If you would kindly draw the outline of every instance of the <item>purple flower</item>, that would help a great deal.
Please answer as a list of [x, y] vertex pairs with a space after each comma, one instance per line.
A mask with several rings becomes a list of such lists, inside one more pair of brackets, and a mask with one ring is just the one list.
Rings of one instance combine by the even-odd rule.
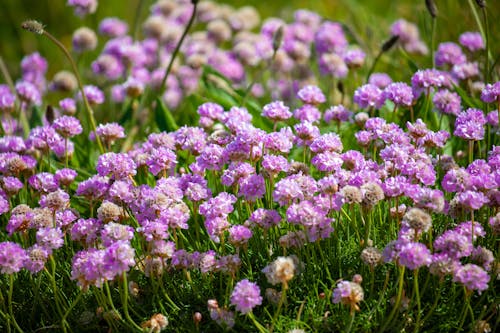
[[364, 65], [366, 55], [362, 50], [355, 48], [351, 49], [349, 49], [344, 53], [343, 57], [346, 64], [349, 68], [358, 68]]
[[380, 90], [377, 86], [370, 84], [366, 84], [356, 89], [354, 93], [353, 101], [361, 108], [373, 108], [377, 109], [381, 107], [385, 101], [382, 90]]
[[461, 100], [460, 96], [456, 93], [445, 89], [442, 89], [435, 93], [433, 97], [433, 102], [437, 109], [443, 113], [457, 116], [461, 110]]
[[349, 121], [353, 114], [352, 112], [342, 105], [336, 105], [338, 106], [333, 106], [326, 110], [324, 114], [324, 119], [326, 123], [329, 123], [333, 121], [340, 122], [344, 122]]
[[500, 81], [497, 82], [493, 84], [487, 84], [483, 90], [481, 94], [481, 100], [487, 103], [495, 103], [499, 101], [500, 99]]
[[237, 310], [244, 314], [246, 314], [251, 311], [255, 307], [262, 304], [263, 297], [260, 294], [260, 289], [257, 284], [245, 279], [238, 282], [235, 287], [231, 295], [231, 304], [235, 306]]
[[279, 224], [282, 219], [281, 215], [275, 210], [267, 210], [263, 208], [259, 208], [253, 212], [249, 218], [250, 224], [255, 224], [265, 229], [268, 229]]
[[415, 98], [419, 97], [422, 92], [426, 92], [432, 88], [451, 87], [451, 79], [447, 73], [438, 70], [432, 69], [427, 69], [423, 70], [419, 70], [412, 76], [411, 83], [413, 90], [413, 94]]
[[464, 63], [453, 65], [452, 72], [453, 77], [462, 80], [470, 79], [479, 75], [479, 67], [477, 62], [464, 62]]
[[109, 178], [97, 175], [90, 178], [79, 183], [76, 191], [76, 195], [85, 197], [92, 200], [101, 199], [107, 192], [109, 188]]
[[96, 169], [100, 176], [107, 176], [111, 174], [112, 178], [117, 180], [127, 178], [136, 174], [136, 165], [134, 161], [126, 154], [122, 153], [106, 153], [98, 157]]
[[404, 106], [408, 107], [412, 105], [414, 96], [413, 95], [412, 88], [405, 83], [401, 82], [396, 82], [390, 84], [386, 86], [383, 92], [383, 99], [387, 99], [393, 102], [397, 106]]
[[313, 105], [317, 105], [325, 102], [326, 101], [326, 97], [325, 96], [319, 87], [312, 85], [306, 85], [306, 86], [299, 90], [297, 94], [297, 97], [304, 103]]
[[453, 275], [453, 281], [458, 282], [462, 284], [469, 290], [478, 290], [479, 295], [484, 290], [488, 289], [488, 282], [490, 281], [490, 277], [486, 271], [482, 268], [474, 264], [466, 264], [457, 268]]
[[485, 130], [484, 126], [487, 122], [483, 112], [478, 109], [469, 108], [465, 112], [461, 112], [457, 117], [455, 124], [455, 129], [453, 134], [457, 136], [466, 140], [482, 140], [484, 137]]
[[399, 253], [399, 263], [413, 270], [417, 269], [423, 266], [428, 266], [432, 262], [431, 258], [431, 254], [428, 248], [422, 243], [417, 243], [411, 242], [403, 245]]
[[15, 102], [15, 96], [16, 95], [12, 94], [8, 89], [4, 91], [0, 91], [0, 110], [5, 112], [9, 112], [14, 110]]
[[383, 89], [393, 82], [391, 78], [388, 74], [384, 73], [374, 73], [370, 75], [368, 83], [372, 84], [376, 86], [381, 89]]
[[446, 42], [438, 44], [438, 49], [435, 55], [435, 61], [437, 66], [451, 65], [451, 66], [464, 63], [467, 60], [460, 47], [460, 46], [452, 42]]
[[69, 186], [75, 179], [77, 175], [77, 173], [75, 170], [67, 168], [64, 168], [57, 170], [55, 174], [55, 180], [58, 182], [59, 186]]
[[91, 14], [95, 13], [96, 10], [98, 5], [98, 1], [96, 0], [68, 0], [67, 5], [68, 3], [68, 6], [74, 7], [74, 11], [76, 16], [83, 17], [87, 15], [87, 14]]
[[75, 114], [77, 109], [75, 100], [71, 98], [65, 98], [59, 101], [59, 106], [64, 114], [70, 115]]
[[481, 207], [489, 202], [489, 199], [481, 192], [467, 190], [463, 192], [459, 193], [455, 196], [455, 200], [465, 209], [469, 211], [470, 210], [477, 210], [481, 208]]
[[72, 226], [70, 232], [72, 241], [79, 241], [85, 244], [89, 245], [93, 243], [97, 240], [98, 234], [100, 231], [102, 226], [102, 222], [96, 219], [80, 219]]
[[57, 249], [63, 246], [64, 240], [62, 231], [58, 228], [42, 228], [37, 231], [36, 235], [37, 243], [45, 248], [50, 249]]
[[485, 47], [484, 42], [480, 33], [478, 32], [463, 32], [459, 37], [459, 43], [470, 51], [472, 52], [486, 48]]
[[[98, 87], [91, 85], [87, 85], [85, 86], [84, 87], [84, 91], [85, 95], [87, 98], [88, 102], [92, 105], [98, 105], [104, 103], [105, 98], [104, 94]], [[82, 99], [81, 92], [78, 92], [78, 97], [81, 101]]]
[[[99, 124], [96, 130], [97, 134], [107, 147], [111, 146], [116, 140], [125, 137], [124, 128], [117, 123], [108, 123], [104, 124]], [[91, 140], [95, 140], [95, 134], [96, 133], [92, 132], [88, 135]]]
[[55, 130], [62, 136], [65, 138], [69, 138], [82, 133], [83, 130], [79, 120], [77, 118], [70, 116], [62, 116], [57, 118], [52, 125]]
[[235, 196], [231, 194], [225, 192], [221, 192], [215, 197], [210, 199], [204, 203], [200, 205], [199, 209], [199, 213], [209, 219], [217, 217], [226, 216], [231, 213], [234, 209], [233, 205], [237, 200]]
[[295, 125], [294, 128], [296, 132], [295, 143], [299, 146], [306, 146], [311, 144], [314, 139], [320, 136], [320, 132], [318, 127], [309, 122], [303, 122], [305, 123], [300, 123]]
[[6, 242], [0, 242], [0, 273], [5, 274], [12, 274], [20, 271], [23, 267], [24, 262], [29, 258], [25, 250], [18, 244], [13, 242], [8, 241]]
[[115, 276], [118, 276], [128, 271], [131, 267], [135, 265], [135, 252], [133, 248], [128, 241], [119, 240], [115, 242], [108, 247], [104, 249], [103, 262], [106, 274], [106, 277], [110, 280], [114, 279]]
[[294, 135], [290, 127], [281, 128], [279, 132], [274, 132], [267, 134], [264, 138], [264, 144], [265, 148], [271, 151], [279, 153], [289, 153], [293, 146]]
[[107, 247], [118, 241], [130, 241], [134, 236], [134, 229], [130, 226], [117, 223], [111, 222], [104, 225], [104, 227], [101, 231], [101, 237], [103, 245]]
[[285, 120], [291, 117], [292, 113], [290, 112], [290, 108], [287, 106], [281, 101], [277, 101], [264, 105], [264, 107], [262, 110], [262, 115], [274, 121], [278, 121]]
[[328, 151], [340, 153], [343, 149], [343, 145], [338, 134], [334, 133], [328, 133], [318, 137], [314, 139], [310, 146], [311, 151], [315, 153], [322, 153]]
[[473, 247], [471, 243], [471, 237], [468, 237], [454, 230], [447, 230], [434, 241], [434, 250], [444, 253], [451, 258], [456, 259], [469, 256], [472, 252]]
[[41, 271], [44, 267], [47, 260], [50, 254], [49, 250], [37, 244], [36, 244], [26, 250], [27, 258], [24, 263], [24, 267], [32, 273], [37, 273]]
[[320, 120], [321, 118], [321, 113], [317, 107], [311, 104], [306, 104], [295, 110], [293, 114], [294, 118], [302, 122], [307, 122], [314, 123]]
[[127, 23], [115, 17], [111, 17], [103, 19], [99, 25], [99, 30], [100, 34], [113, 38], [122, 36], [126, 34], [128, 30], [128, 26]]
[[252, 236], [252, 231], [248, 228], [244, 226], [240, 225], [235, 225], [231, 227], [230, 227], [228, 231], [229, 232], [230, 242], [232, 244], [235, 246], [245, 246], [248, 242], [248, 241]]
[[348, 42], [346, 38], [341, 24], [336, 22], [326, 21], [321, 24], [316, 33], [314, 37], [314, 41], [317, 52], [321, 54], [329, 52], [334, 52], [339, 53], [345, 50], [348, 44]]
[[176, 154], [170, 149], [161, 147], [162, 148], [154, 149], [153, 150], [148, 158], [147, 157], [146, 163], [150, 172], [156, 176], [161, 172], [168, 172], [177, 162], [176, 158], [177, 158]]
[[347, 75], [349, 70], [346, 64], [341, 56], [337, 54], [333, 53], [324, 53], [320, 55], [319, 62], [320, 73], [323, 75], [331, 75], [337, 78], [345, 78]]
[[41, 94], [38, 88], [33, 84], [27, 81], [21, 81], [17, 83], [16, 84], [15, 88], [17, 94], [21, 100], [29, 104], [33, 104], [38, 106], [42, 104]]
[[304, 195], [301, 187], [296, 181], [294, 177], [286, 177], [281, 180], [276, 184], [273, 192], [273, 196], [274, 200], [278, 202], [280, 206], [284, 206], [289, 204], [296, 199], [300, 200], [304, 200]]
[[258, 199], [263, 197], [266, 191], [265, 180], [261, 175], [253, 174], [243, 179], [239, 183], [239, 195], [244, 197], [248, 201], [254, 202]]

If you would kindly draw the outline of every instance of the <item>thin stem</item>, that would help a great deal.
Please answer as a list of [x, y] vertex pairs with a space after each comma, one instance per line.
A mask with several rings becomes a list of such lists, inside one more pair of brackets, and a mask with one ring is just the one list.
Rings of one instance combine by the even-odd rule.
[[265, 333], [269, 332], [263, 325], [258, 322], [252, 312], [251, 311], [247, 314], [250, 319], [251, 319], [253, 323], [260, 333]]
[[384, 332], [387, 327], [392, 321], [396, 313], [399, 309], [399, 308], [401, 301], [403, 292], [404, 278], [405, 270], [405, 266], [401, 266], [399, 269], [400, 271], [399, 276], [398, 287], [398, 291], [396, 301], [388, 319], [385, 322], [380, 331]]
[[18, 332], [22, 333], [23, 331], [18, 324], [15, 318], [13, 311], [12, 301], [14, 282], [14, 274], [9, 274], [9, 286], [8, 301], [8, 305], [10, 317], [15, 328]]
[[12, 79], [9, 73], [4, 61], [2, 57], [0, 55], [0, 71], [1, 71], [6, 83], [8, 84], [12, 92], [15, 92], [15, 87]]
[[135, 41], [138, 37], [139, 27], [139, 21], [141, 16], [145, 1], [143, 0], [139, 0], [139, 4], [138, 4], [134, 18], [133, 29], [133, 35]]
[[77, 66], [69, 52], [63, 44], [52, 35], [48, 32], [44, 30], [43, 34], [51, 40], [55, 44], [56, 44], [70, 62], [71, 66], [77, 80], [78, 86], [80, 91], [82, 95], [83, 102], [91, 125], [92, 130], [95, 134], [97, 144], [102, 155], [104, 153], [104, 149], [101, 141], [99, 136], [96, 131], [96, 123], [94, 117], [93, 111], [89, 103], [83, 88], [83, 84]]
[[351, 311], [349, 323], [347, 325], [344, 331], [345, 333], [349, 333], [351, 331], [355, 317], [356, 311]]
[[431, 48], [430, 53], [432, 64], [432, 68], [435, 68], [435, 60], [434, 56], [435, 48], [435, 40], [436, 22], [436, 17], [432, 17], [431, 30]]
[[193, 2], [193, 10], [189, 21], [177, 45], [173, 52], [166, 70], [164, 75], [160, 86], [159, 93], [161, 94], [164, 92], [166, 85], [167, 78], [170, 73], [175, 59], [185, 38], [187, 35], [194, 21], [196, 16], [197, 6], [197, 2]]
[[281, 296], [278, 305], [278, 307], [273, 317], [273, 318], [270, 330], [268, 330], [272, 333], [277, 320], [281, 311], [283, 305], [286, 299], [286, 294], [288, 287], [286, 283], [284, 283], [283, 286]]
[[139, 331], [142, 331], [142, 328], [138, 325], [135, 322], [130, 316], [128, 309], [128, 301], [129, 297], [128, 290], [127, 273], [125, 271], [122, 275], [123, 281], [122, 305], [125, 316], [127, 320], [133, 327]]
[[485, 79], [484, 83], [487, 84], [489, 83], [490, 77], [489, 62], [490, 64], [489, 57], [489, 26], [487, 16], [486, 8], [484, 6], [481, 10], [483, 15], [483, 19], [485, 27], [485, 33], [484, 31], [485, 37], [485, 58], [484, 75], [484, 79]]
[[417, 316], [414, 331], [416, 333], [418, 332], [420, 327], [421, 311], [421, 303], [419, 290], [418, 277], [419, 270], [417, 269], [415, 270], [414, 271], [414, 289], [417, 305]]

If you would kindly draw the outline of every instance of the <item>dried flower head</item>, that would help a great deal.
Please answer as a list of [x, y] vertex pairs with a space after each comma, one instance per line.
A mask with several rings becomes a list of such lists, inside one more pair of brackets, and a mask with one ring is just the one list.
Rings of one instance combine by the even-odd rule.
[[29, 20], [22, 23], [21, 27], [26, 30], [36, 34], [43, 34], [44, 32], [44, 25], [41, 23], [35, 20]]

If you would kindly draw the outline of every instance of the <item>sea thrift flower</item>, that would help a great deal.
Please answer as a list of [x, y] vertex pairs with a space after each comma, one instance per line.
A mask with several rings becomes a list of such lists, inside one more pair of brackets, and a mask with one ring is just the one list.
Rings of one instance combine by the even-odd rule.
[[474, 52], [485, 48], [484, 42], [480, 33], [478, 32], [464, 32], [466, 33], [462, 33], [459, 37], [459, 40], [460, 44], [469, 50], [469, 51]]
[[70, 116], [63, 116], [56, 119], [52, 125], [55, 130], [62, 136], [65, 138], [69, 138], [80, 134], [83, 130], [79, 120], [77, 118]]
[[368, 247], [364, 249], [363, 249], [360, 257], [363, 262], [368, 265], [372, 268], [376, 266], [382, 262], [382, 251], [374, 247]]
[[[92, 105], [98, 105], [104, 103], [105, 98], [104, 94], [98, 87], [91, 85], [88, 85], [84, 86], [84, 92], [87, 98], [89, 103]], [[82, 99], [81, 92], [78, 92], [78, 97], [81, 101]]]
[[321, 91], [319, 87], [311, 85], [307, 85], [298, 91], [297, 96], [301, 101], [307, 104], [316, 105], [326, 102], [326, 98], [322, 91]]
[[93, 30], [87, 27], [81, 27], [74, 31], [72, 40], [73, 50], [78, 53], [81, 53], [94, 50], [97, 46], [97, 36]]
[[51, 252], [46, 248], [37, 244], [36, 244], [26, 250], [28, 257], [24, 263], [24, 267], [32, 273], [37, 273], [41, 271], [44, 267], [47, 260]]
[[384, 73], [374, 73], [370, 75], [368, 83], [372, 84], [376, 86], [381, 89], [383, 89], [393, 82], [391, 78], [388, 74]]
[[370, 84], [366, 84], [356, 89], [354, 93], [353, 101], [361, 108], [372, 108], [379, 109], [383, 104], [385, 100], [383, 94], [382, 90], [380, 90], [377, 86]]
[[292, 114], [289, 110], [289, 107], [285, 105], [282, 101], [276, 101], [271, 103], [264, 106], [263, 109], [262, 115], [274, 121], [280, 121], [288, 119], [292, 116]]
[[451, 65], [451, 66], [464, 63], [467, 60], [461, 49], [459, 45], [451, 42], [446, 42], [438, 44], [438, 49], [435, 55], [435, 61], [437, 66]]
[[115, 17], [110, 17], [102, 20], [99, 25], [99, 33], [108, 37], [112, 38], [122, 36], [126, 34], [128, 29], [128, 27], [127, 23]]
[[111, 174], [112, 178], [117, 180], [127, 178], [136, 174], [136, 165], [134, 161], [126, 154], [120, 153], [106, 153], [99, 156], [97, 164], [96, 169], [100, 176], [107, 176]]
[[262, 304], [263, 297], [260, 294], [260, 289], [257, 284], [245, 279], [238, 282], [235, 287], [231, 295], [231, 304], [235, 305], [236, 309], [242, 313], [242, 314], [246, 314], [251, 311], [255, 307]]
[[149, 320], [142, 323], [141, 322], [141, 327], [148, 332], [153, 333], [158, 333], [164, 330], [168, 325], [168, 320], [166, 316], [162, 314], [158, 313], [154, 315], [149, 319]]
[[486, 119], [482, 111], [478, 109], [469, 108], [465, 112], [461, 112], [457, 117], [455, 124], [455, 129], [453, 134], [466, 140], [474, 140], [476, 141], [481, 140], [484, 138]]
[[391, 101], [397, 106], [403, 106], [408, 107], [413, 104], [413, 95], [412, 88], [405, 83], [399, 82], [395, 82], [397, 83], [392, 83], [385, 87], [383, 94], [383, 98]]
[[482, 268], [474, 264], [467, 264], [457, 268], [453, 275], [453, 281], [458, 282], [464, 285], [469, 291], [478, 290], [479, 295], [480, 293], [488, 288], [488, 282], [490, 281], [490, 277], [486, 271]]
[[445, 72], [433, 69], [427, 69], [423, 70], [419, 70], [413, 75], [411, 79], [411, 83], [413, 90], [413, 94], [415, 98], [418, 98], [422, 92], [427, 93], [432, 88], [450, 87], [450, 79]]
[[497, 103], [500, 99], [500, 81], [497, 82], [493, 84], [487, 84], [482, 91], [481, 96], [481, 100], [487, 103]]
[[399, 252], [399, 263], [413, 270], [420, 268], [422, 266], [428, 266], [432, 262], [431, 258], [431, 254], [428, 248], [422, 243], [418, 243], [410, 242], [411, 243], [404, 244]]
[[24, 262], [29, 258], [25, 250], [18, 244], [13, 242], [8, 241], [6, 242], [0, 242], [0, 273], [5, 274], [12, 274], [20, 271], [23, 267]]
[[266, 275], [267, 281], [273, 285], [280, 283], [287, 287], [289, 281], [294, 277], [297, 272], [296, 264], [298, 259], [291, 256], [286, 257], [279, 257], [261, 271]]
[[91, 14], [95, 13], [96, 10], [98, 5], [98, 1], [96, 0], [68, 0], [67, 5], [68, 3], [68, 6], [74, 7], [74, 11], [76, 16], [83, 17], [87, 15], [87, 14]]
[[348, 305], [351, 307], [351, 311], [360, 311], [359, 303], [364, 300], [364, 292], [362, 287], [358, 283], [347, 281], [340, 281], [337, 286], [334, 290], [332, 295], [332, 299], [333, 303], [340, 303]]
[[442, 89], [435, 93], [433, 97], [433, 102], [438, 110], [445, 114], [449, 114], [457, 116], [461, 111], [461, 100], [460, 96], [456, 93], [445, 89]]

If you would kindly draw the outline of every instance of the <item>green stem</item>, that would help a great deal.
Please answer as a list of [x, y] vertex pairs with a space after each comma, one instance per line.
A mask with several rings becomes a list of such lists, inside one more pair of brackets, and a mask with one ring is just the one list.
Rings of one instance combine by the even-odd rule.
[[432, 64], [432, 68], [435, 68], [435, 60], [434, 56], [435, 48], [435, 40], [436, 22], [436, 17], [432, 17], [431, 30], [431, 48], [430, 53]]
[[[466, 289], [465, 292], [465, 300], [464, 305], [462, 311], [462, 313], [458, 328], [459, 331], [462, 331], [465, 320], [467, 316], [468, 309], [468, 305], [470, 301], [470, 294]], [[465, 290], [465, 287], [464, 288]]]
[[97, 134], [96, 129], [96, 124], [93, 111], [89, 103], [83, 88], [83, 84], [77, 67], [75, 62], [69, 52], [63, 44], [52, 35], [48, 32], [44, 30], [43, 34], [51, 40], [55, 44], [56, 44], [66, 57], [70, 63], [73, 71], [77, 80], [78, 86], [80, 91], [82, 95], [83, 102], [91, 125], [92, 130], [95, 134], [97, 145], [98, 143], [99, 150], [103, 155], [104, 149], [100, 138]]
[[350, 333], [350, 332], [352, 328], [355, 317], [356, 311], [352, 310], [351, 311], [350, 318], [349, 322], [344, 331], [346, 333]]
[[173, 52], [166, 70], [164, 75], [160, 86], [159, 92], [161, 95], [164, 91], [166, 86], [166, 82], [169, 74], [170, 74], [174, 61], [180, 49], [182, 44], [190, 29], [194, 21], [196, 16], [197, 6], [197, 2], [193, 2], [193, 10], [189, 21], [180, 39]]
[[247, 314], [250, 319], [251, 319], [253, 323], [260, 333], [265, 333], [269, 332], [263, 325], [259, 323], [251, 311]]
[[10, 317], [15, 328], [18, 332], [22, 333], [23, 331], [18, 324], [15, 318], [13, 311], [12, 300], [14, 284], [14, 274], [9, 274], [9, 286], [8, 301], [8, 305]]
[[140, 332], [143, 329], [138, 325], [137, 325], [133, 319], [130, 316], [128, 309], [128, 302], [129, 298], [128, 289], [127, 274], [125, 271], [122, 275], [123, 281], [123, 293], [121, 293], [122, 299], [122, 304], [125, 317], [130, 324], [136, 329]]
[[419, 270], [417, 269], [415, 270], [414, 271], [414, 289], [417, 305], [417, 316], [414, 331], [416, 333], [418, 332], [420, 327], [421, 311], [421, 303], [419, 291], [418, 276]]
[[140, 26], [139, 23], [142, 12], [142, 10], [144, 6], [145, 1], [143, 0], [139, 0], [139, 3], [136, 10], [133, 23], [133, 37], [135, 41], [138, 37], [139, 29]]
[[398, 291], [396, 301], [392, 310], [388, 318], [385, 322], [381, 329], [381, 332], [384, 332], [388, 325], [390, 325], [396, 313], [399, 309], [399, 308], [401, 301], [403, 292], [404, 278], [405, 270], [405, 266], [401, 266], [400, 268], [399, 266], [399, 272]]
[[283, 305], [286, 299], [286, 294], [288, 287], [288, 286], [285, 282], [283, 285], [281, 296], [278, 305], [278, 307], [273, 317], [273, 318], [270, 330], [268, 331], [272, 333], [275, 326], [277, 320], [281, 311]]

